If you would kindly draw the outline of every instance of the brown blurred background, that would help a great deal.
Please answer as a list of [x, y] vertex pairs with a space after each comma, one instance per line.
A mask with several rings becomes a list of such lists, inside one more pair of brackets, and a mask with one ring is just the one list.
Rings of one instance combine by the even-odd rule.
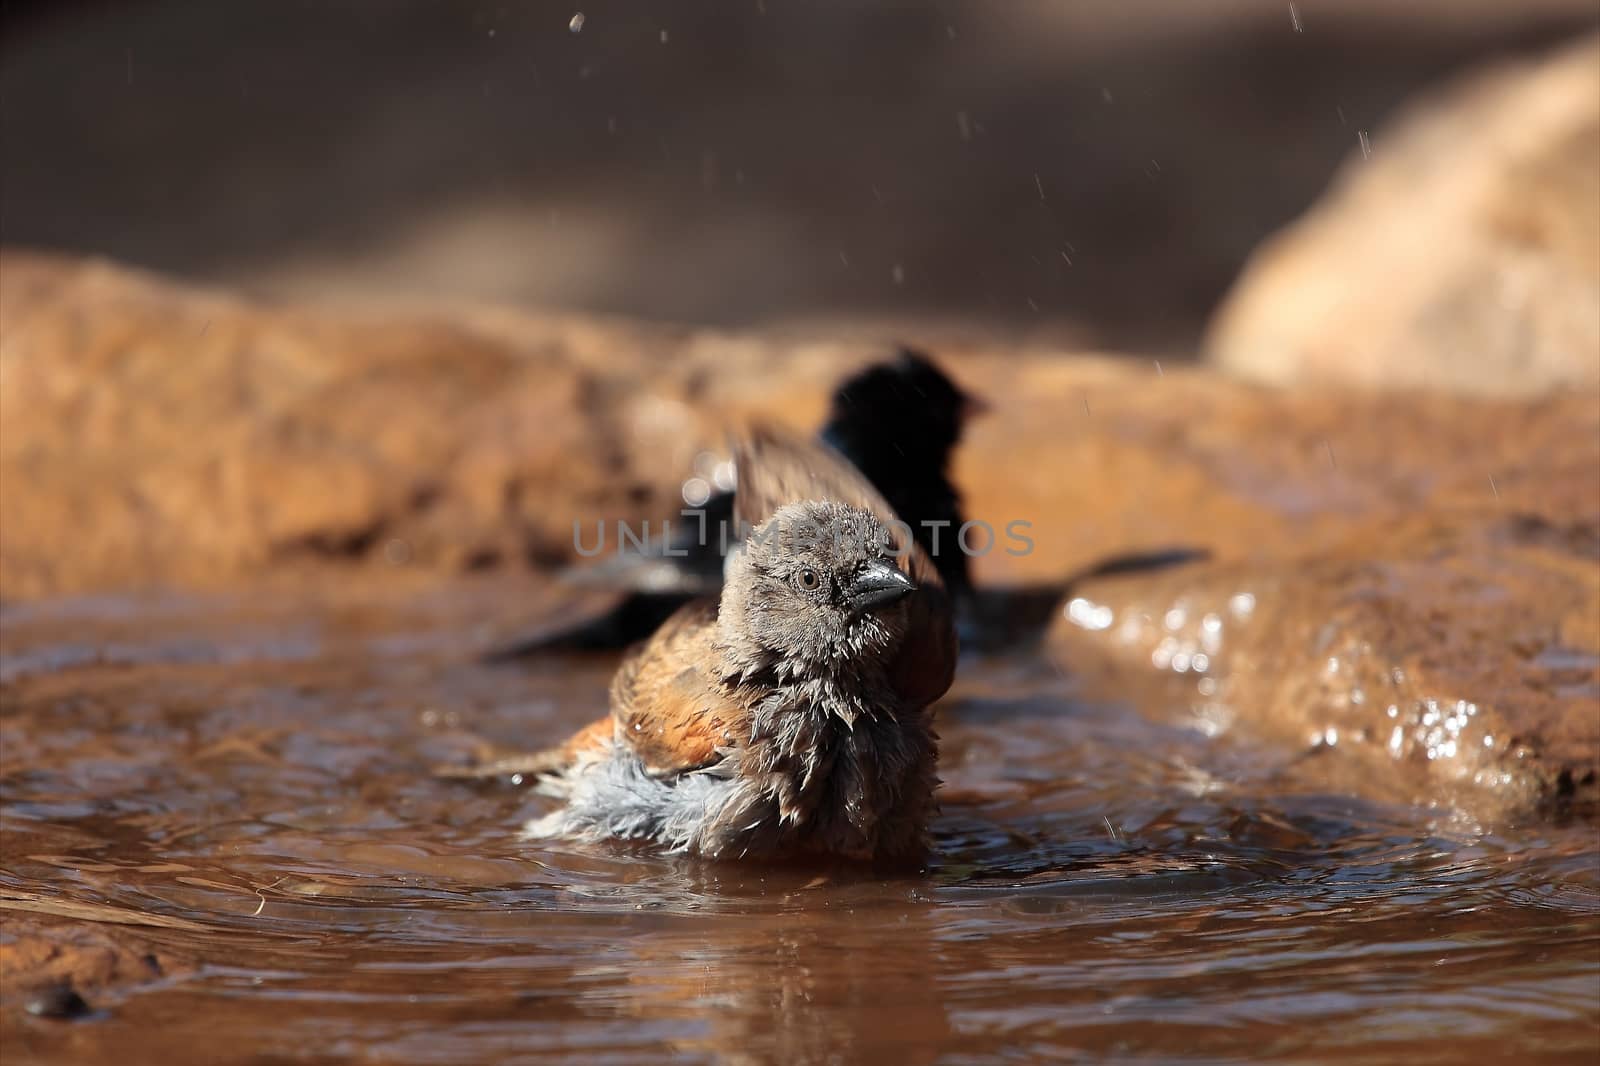
[[1034, 2], [789, 0], [512, 3], [142, 0], [4, 6], [3, 242], [98, 253], [183, 276], [317, 301], [464, 297], [724, 325], [858, 322], [876, 328], [912, 319], [1004, 336], [1050, 334], [1127, 350], [1188, 351], [1252, 248], [1314, 202], [1343, 158], [1415, 91], [1484, 58], [1539, 49], [1600, 22], [1595, 0], [1385, 0]]

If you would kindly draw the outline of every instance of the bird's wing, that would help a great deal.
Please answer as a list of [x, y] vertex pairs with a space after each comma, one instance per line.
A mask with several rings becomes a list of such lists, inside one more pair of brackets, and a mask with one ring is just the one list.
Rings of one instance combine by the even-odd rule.
[[701, 600], [687, 604], [662, 623], [654, 635], [627, 655], [610, 686], [611, 714], [583, 728], [559, 746], [536, 752], [501, 756], [475, 765], [437, 767], [434, 772], [441, 777], [479, 779], [515, 775], [558, 774], [613, 743], [632, 747], [650, 775], [665, 777], [714, 766], [742, 730], [749, 730], [748, 709], [720, 683], [716, 673], [717, 654], [713, 647], [717, 610], [715, 601]]
[[832, 500], [868, 510], [892, 529], [897, 529], [897, 562], [919, 587], [911, 598], [910, 624], [906, 638], [889, 674], [896, 690], [908, 708], [921, 710], [944, 694], [953, 681], [959, 649], [950, 600], [936, 567], [924, 549], [905, 533], [900, 518], [867, 479], [848, 460], [828, 446], [770, 426], [758, 425], [750, 429], [734, 446], [737, 475], [735, 514], [740, 524], [754, 529], [785, 504], [805, 500]]
[[[849, 460], [825, 443], [808, 439], [770, 425], [759, 424], [752, 427], [734, 444], [737, 479], [734, 513], [741, 527], [755, 528], [786, 504], [807, 500], [831, 500], [867, 510], [887, 526], [902, 533], [909, 530], [883, 496]], [[942, 586], [942, 580], [927, 553], [910, 538], [896, 536], [897, 562], [921, 586]]]
[[691, 602], [667, 620], [648, 641], [631, 653], [618, 670], [611, 687], [611, 710], [618, 742], [632, 745], [648, 772], [657, 776], [668, 776], [714, 765], [724, 757], [722, 753], [748, 725], [748, 710], [720, 683], [716, 673], [717, 654], [713, 646], [718, 606], [712, 600]]

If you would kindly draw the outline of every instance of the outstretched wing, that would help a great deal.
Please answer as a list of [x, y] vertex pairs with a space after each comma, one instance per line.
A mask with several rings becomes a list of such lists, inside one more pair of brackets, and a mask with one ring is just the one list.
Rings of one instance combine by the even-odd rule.
[[927, 552], [906, 534], [907, 529], [885, 499], [848, 460], [828, 446], [770, 426], [752, 427], [736, 444], [737, 484], [734, 512], [741, 526], [757, 527], [785, 504], [806, 500], [832, 500], [867, 510], [892, 529], [899, 529], [897, 563], [919, 585], [911, 600], [910, 629], [891, 671], [891, 681], [908, 707], [920, 710], [944, 694], [952, 683], [959, 650], [950, 601], [938, 572]]

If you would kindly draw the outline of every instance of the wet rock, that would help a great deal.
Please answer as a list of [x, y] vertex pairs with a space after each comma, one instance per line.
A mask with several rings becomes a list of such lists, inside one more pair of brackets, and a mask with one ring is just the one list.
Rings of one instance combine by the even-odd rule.
[[[1165, 673], [1188, 694], [1177, 702], [1189, 724], [1210, 736], [1235, 730], [1297, 746], [1326, 763], [1318, 772], [1345, 788], [1406, 803], [1444, 803], [1488, 819], [1540, 806], [1593, 812], [1600, 801], [1600, 719], [1595, 713], [1600, 691], [1600, 525], [1554, 531], [1512, 515], [1474, 528], [1436, 522], [1377, 525], [1328, 554], [1277, 563], [1200, 566], [1183, 573], [1091, 583], [1076, 591], [1053, 635], [1053, 646], [1073, 665], [1114, 685], [1129, 671]], [[1107, 662], [1123, 664], [1105, 675]]]
[[86, 1017], [93, 1013], [93, 1009], [69, 983], [48, 987], [34, 995], [24, 1007], [29, 1014], [40, 1017], [70, 1020]]
[[1443, 801], [1491, 818], [1541, 805], [1594, 811], [1600, 800], [1600, 395], [1576, 391], [1532, 401], [1485, 400], [1442, 394], [1262, 390], [1203, 372], [1090, 361], [1022, 361], [1005, 392], [1003, 363], [962, 363], [963, 379], [992, 394], [1027, 397], [976, 428], [958, 473], [974, 516], [1031, 518], [1033, 551], [1015, 558], [998, 551], [978, 563], [979, 581], [1015, 583], [1077, 572], [1110, 555], [1182, 546], [1205, 548], [1210, 559], [1179, 568], [1080, 583], [1057, 614], [1048, 645], [1071, 668], [1120, 691], [1159, 675], [1178, 685], [1189, 724], [1213, 735], [1234, 730], [1315, 751], [1338, 786], [1403, 801]]
[[1588, 38], [1540, 62], [1495, 67], [1427, 98], [1373, 140], [1363, 137], [1332, 192], [1311, 213], [1260, 249], [1211, 326], [1207, 347], [1214, 363], [1241, 375], [1272, 382], [1337, 382], [1455, 389], [1480, 393], [1532, 393], [1559, 386], [1600, 383], [1600, 39]]
[[70, 1021], [93, 1015], [99, 996], [116, 996], [135, 987], [189, 972], [194, 967], [178, 960], [125, 926], [70, 920], [47, 913], [6, 910], [0, 923], [0, 1000], [35, 1017]]

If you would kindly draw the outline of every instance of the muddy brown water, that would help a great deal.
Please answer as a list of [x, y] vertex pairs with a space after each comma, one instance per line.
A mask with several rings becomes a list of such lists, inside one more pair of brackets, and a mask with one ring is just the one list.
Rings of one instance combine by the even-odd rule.
[[74, 600], [2, 609], [3, 940], [54, 914], [137, 940], [161, 961], [159, 976], [84, 991], [96, 1013], [76, 1023], [41, 1019], [6, 1004], [7, 1060], [231, 1061], [315, 1058], [448, 1063], [569, 1058], [581, 1061], [961, 1062], [1125, 1058], [1432, 1062], [1498, 1058], [1589, 1061], [1600, 1051], [1600, 867], [1591, 823], [1478, 825], [1448, 809], [1384, 805], [1284, 750], [1185, 726], [1175, 690], [1137, 685], [1109, 700], [1038, 655], [968, 659], [940, 713], [946, 787], [936, 858], [922, 875], [881, 878], [857, 871], [716, 866], [634, 850], [523, 843], [515, 829], [545, 802], [508, 783], [481, 787], [430, 779], [428, 764], [468, 758], [479, 746], [547, 743], [602, 712], [611, 659], [569, 659], [489, 668], [475, 658], [489, 644], [553, 604], [486, 582], [366, 598], [276, 591], [224, 599]]

